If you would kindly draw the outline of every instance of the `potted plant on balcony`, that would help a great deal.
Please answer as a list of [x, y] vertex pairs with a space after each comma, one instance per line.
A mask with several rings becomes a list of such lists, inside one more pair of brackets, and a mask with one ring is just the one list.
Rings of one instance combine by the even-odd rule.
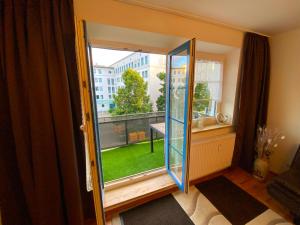
[[256, 151], [257, 154], [254, 163], [254, 169], [253, 173], [254, 177], [255, 177], [260, 180], [263, 181], [265, 180], [268, 174], [269, 170], [269, 161], [271, 156], [274, 152], [277, 147], [278, 147], [278, 143], [285, 139], [285, 136], [280, 133], [278, 129], [274, 129], [265, 127], [261, 127], [259, 126], [257, 130]]

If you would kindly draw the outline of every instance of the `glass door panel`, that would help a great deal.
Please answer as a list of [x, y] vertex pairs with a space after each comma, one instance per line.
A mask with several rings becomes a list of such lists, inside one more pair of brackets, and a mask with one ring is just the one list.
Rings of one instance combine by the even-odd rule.
[[166, 163], [168, 171], [182, 191], [187, 191], [188, 185], [188, 166], [190, 138], [191, 111], [191, 102], [193, 94], [193, 83], [194, 61], [194, 40], [191, 40], [177, 48], [168, 54], [168, 63], [167, 86], [166, 122]]

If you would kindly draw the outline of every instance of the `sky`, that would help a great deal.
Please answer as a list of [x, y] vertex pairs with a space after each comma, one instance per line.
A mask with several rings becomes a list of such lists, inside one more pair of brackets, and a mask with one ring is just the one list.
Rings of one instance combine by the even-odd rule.
[[97, 48], [92, 48], [92, 53], [93, 63], [94, 65], [109, 66], [119, 60], [133, 53], [134, 52], [128, 51], [112, 50]]

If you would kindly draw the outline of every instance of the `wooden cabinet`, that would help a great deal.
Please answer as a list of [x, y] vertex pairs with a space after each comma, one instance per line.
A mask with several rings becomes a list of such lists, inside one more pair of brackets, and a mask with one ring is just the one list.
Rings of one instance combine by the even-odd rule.
[[191, 145], [190, 160], [190, 171], [189, 169], [190, 180], [197, 179], [210, 174], [224, 169], [231, 166], [235, 140], [235, 133], [231, 133], [208, 138], [201, 140], [194, 140]]

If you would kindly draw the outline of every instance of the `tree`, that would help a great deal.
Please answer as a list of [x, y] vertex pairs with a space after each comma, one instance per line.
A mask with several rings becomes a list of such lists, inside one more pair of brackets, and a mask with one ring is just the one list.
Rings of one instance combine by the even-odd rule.
[[114, 102], [116, 107], [112, 109], [111, 108], [110, 113], [114, 115], [119, 115], [137, 113], [141, 113], [152, 112], [152, 105], [150, 102], [150, 97], [147, 93], [147, 84], [138, 72], [132, 69], [128, 69], [122, 74], [122, 78], [125, 86], [119, 88], [116, 95], [113, 95]]
[[160, 111], [165, 111], [165, 107], [166, 91], [166, 74], [165, 72], [161, 72], [157, 74], [157, 76], [160, 80], [161, 82], [162, 80], [161, 87], [159, 90], [160, 93], [161, 91], [161, 95], [157, 98], [156, 102], [157, 110]]
[[206, 83], [197, 83], [196, 87], [195, 88], [193, 102], [193, 110], [196, 111], [205, 113], [205, 109], [208, 108], [210, 100], [210, 92], [208, 88], [208, 84]]

